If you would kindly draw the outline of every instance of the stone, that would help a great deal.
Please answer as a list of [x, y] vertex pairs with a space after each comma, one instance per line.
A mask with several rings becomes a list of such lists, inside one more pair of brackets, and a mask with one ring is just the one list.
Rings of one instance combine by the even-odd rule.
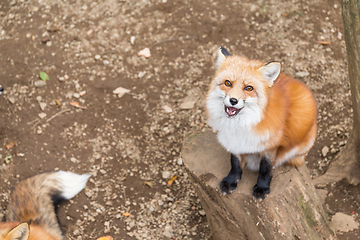
[[341, 212], [337, 212], [336, 214], [332, 216], [330, 227], [336, 232], [348, 232], [355, 229], [358, 229], [358, 224], [354, 219], [352, 216], [345, 214]]
[[43, 113], [39, 113], [38, 115], [40, 119], [44, 119], [47, 115], [48, 114], [41, 112]]
[[295, 73], [295, 77], [298, 78], [302, 78], [307, 76], [310, 74], [308, 72], [304, 72], [303, 71]]
[[34, 82], [34, 84], [36, 88], [40, 88], [46, 86], [46, 82], [41, 80], [38, 80]]
[[321, 151], [322, 152], [322, 156], [325, 157], [327, 156], [325, 155], [327, 155], [329, 151], [329, 147], [325, 146], [324, 146]]

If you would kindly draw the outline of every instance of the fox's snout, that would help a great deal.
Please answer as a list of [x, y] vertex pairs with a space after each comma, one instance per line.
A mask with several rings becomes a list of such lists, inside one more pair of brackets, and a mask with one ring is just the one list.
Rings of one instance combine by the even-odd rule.
[[229, 100], [231, 105], [233, 105], [233, 106], [237, 104], [238, 102], [238, 100], [237, 99], [232, 97], [233, 98], [229, 98], [231, 99]]

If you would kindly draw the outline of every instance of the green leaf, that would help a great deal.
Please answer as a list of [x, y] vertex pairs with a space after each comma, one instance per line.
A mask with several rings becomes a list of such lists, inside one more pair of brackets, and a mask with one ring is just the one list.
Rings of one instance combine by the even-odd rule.
[[10, 163], [10, 162], [12, 158], [12, 156], [10, 155], [5, 157], [5, 162], [6, 164]]
[[39, 75], [41, 79], [41, 80], [45, 81], [49, 80], [49, 76], [44, 72], [42, 70], [39, 74]]

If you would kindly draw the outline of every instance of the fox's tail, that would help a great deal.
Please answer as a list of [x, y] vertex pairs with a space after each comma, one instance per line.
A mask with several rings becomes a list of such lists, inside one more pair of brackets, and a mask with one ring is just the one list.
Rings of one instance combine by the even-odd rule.
[[90, 176], [90, 174], [79, 175], [74, 173], [59, 171], [58, 172], [46, 173], [40, 174], [22, 181], [16, 185], [12, 193], [8, 208], [7, 221], [27, 222], [31, 224], [40, 226], [48, 233], [56, 239], [64, 239], [55, 212], [55, 205], [61, 202], [72, 198], [84, 188]]

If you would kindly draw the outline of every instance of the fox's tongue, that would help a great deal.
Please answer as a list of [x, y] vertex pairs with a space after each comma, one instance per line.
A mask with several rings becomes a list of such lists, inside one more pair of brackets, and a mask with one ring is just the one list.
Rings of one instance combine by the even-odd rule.
[[238, 108], [232, 107], [228, 107], [227, 106], [226, 111], [229, 115], [234, 115], [236, 113], [237, 109]]

